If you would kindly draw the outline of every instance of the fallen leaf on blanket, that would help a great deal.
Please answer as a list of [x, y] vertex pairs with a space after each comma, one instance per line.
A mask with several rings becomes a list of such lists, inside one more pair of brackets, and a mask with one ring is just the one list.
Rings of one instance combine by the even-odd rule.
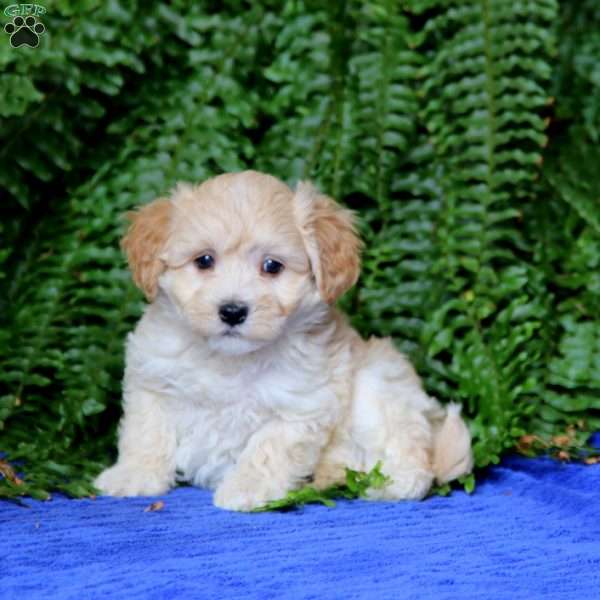
[[151, 504], [143, 510], [145, 511], [143, 512], [154, 512], [162, 510], [166, 504], [162, 501], [158, 501]]
[[592, 465], [600, 463], [600, 456], [595, 456], [593, 457], [589, 457], [585, 459], [584, 460], [585, 464], [590, 465]]
[[571, 458], [569, 453], [565, 451], [559, 451], [557, 457], [562, 461], [569, 461], [570, 459]]

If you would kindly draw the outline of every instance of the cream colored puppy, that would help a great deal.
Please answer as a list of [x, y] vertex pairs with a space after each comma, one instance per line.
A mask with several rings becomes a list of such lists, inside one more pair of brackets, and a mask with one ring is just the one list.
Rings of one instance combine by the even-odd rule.
[[396, 351], [388, 339], [362, 340], [332, 305], [358, 279], [360, 242], [354, 230], [352, 213], [304, 182], [295, 191], [269, 175], [249, 171], [216, 177], [196, 186], [181, 183], [168, 199], [158, 199], [132, 215], [132, 224], [123, 242], [136, 284], [144, 291], [150, 303], [133, 333], [128, 336], [118, 462], [99, 476], [94, 484], [105, 494], [116, 496], [158, 495], [166, 492], [178, 479], [214, 489], [214, 504], [231, 510], [252, 510], [310, 481], [318, 488], [345, 481], [345, 467], [368, 471], [379, 461], [392, 482], [386, 487], [372, 492], [373, 499], [420, 499], [426, 495], [433, 481], [446, 482], [469, 472], [472, 467], [470, 436], [455, 404], [445, 408], [425, 393], [410, 362]]

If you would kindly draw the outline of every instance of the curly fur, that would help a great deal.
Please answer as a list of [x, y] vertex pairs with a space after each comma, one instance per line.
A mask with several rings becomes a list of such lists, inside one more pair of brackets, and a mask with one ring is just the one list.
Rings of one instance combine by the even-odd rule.
[[[425, 496], [435, 478], [441, 483], [467, 473], [472, 467], [470, 436], [456, 405], [445, 408], [423, 391], [420, 381], [408, 360], [386, 339], [362, 340], [332, 303], [357, 281], [361, 251], [352, 213], [304, 182], [295, 191], [271, 176], [251, 171], [218, 176], [200, 185], [180, 184], [168, 199], [156, 201], [136, 212], [123, 243], [135, 280], [151, 302], [128, 341], [118, 462], [99, 476], [95, 485], [104, 493], [117, 496], [150, 495], [165, 493], [178, 479], [215, 489], [214, 504], [232, 510], [250, 510], [280, 496], [312, 479], [318, 488], [343, 481], [345, 467], [369, 471], [380, 459], [391, 484], [370, 494], [373, 499], [417, 499]], [[220, 321], [218, 307], [227, 302], [245, 303], [249, 309], [247, 320], [234, 328]], [[260, 270], [266, 257], [282, 262], [284, 269], [274, 276]], [[214, 266], [200, 271], [193, 260], [206, 253], [214, 257]]]

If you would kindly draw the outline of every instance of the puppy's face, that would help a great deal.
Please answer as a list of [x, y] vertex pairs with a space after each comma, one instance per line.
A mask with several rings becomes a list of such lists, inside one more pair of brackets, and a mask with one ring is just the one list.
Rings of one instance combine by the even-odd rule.
[[292, 331], [314, 322], [325, 303], [330, 303], [355, 282], [359, 266], [358, 257], [359, 243], [354, 233], [351, 215], [308, 185], [301, 184], [295, 193], [275, 178], [254, 171], [218, 176], [199, 186], [179, 185], [169, 200], [158, 200], [133, 215], [133, 223], [123, 243], [136, 281], [151, 301], [160, 292], [166, 296], [194, 332], [203, 337], [214, 350], [226, 354], [242, 354], [254, 351], [276, 340], [287, 330]]
[[226, 176], [209, 182], [198, 188], [180, 187], [173, 197], [172, 233], [160, 257], [168, 267], [160, 277], [159, 284], [193, 329], [205, 338], [214, 349], [226, 353], [242, 353], [254, 350], [279, 336], [288, 318], [297, 311], [300, 303], [312, 290], [309, 260], [301, 235], [295, 222], [290, 189], [279, 182], [264, 178]]

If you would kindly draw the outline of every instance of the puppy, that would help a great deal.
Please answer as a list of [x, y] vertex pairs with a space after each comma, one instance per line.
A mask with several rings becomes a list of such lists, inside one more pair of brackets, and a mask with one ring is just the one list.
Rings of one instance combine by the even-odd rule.
[[410, 362], [394, 348], [389, 339], [362, 340], [332, 305], [359, 277], [360, 242], [354, 228], [353, 214], [305, 182], [293, 190], [270, 175], [248, 171], [221, 175], [196, 186], [181, 183], [168, 198], [156, 200], [131, 215], [132, 224], [122, 243], [135, 281], [150, 301], [134, 332], [128, 336], [118, 462], [95, 479], [96, 488], [111, 496], [159, 495], [165, 492], [179, 480], [214, 489], [214, 504], [225, 509], [249, 511], [311, 481], [319, 489], [345, 480], [345, 467], [368, 472], [379, 460], [391, 481], [385, 488], [371, 491], [370, 499], [423, 499], [435, 479], [442, 484], [469, 472], [472, 467], [471, 440], [457, 405], [442, 406], [426, 394]]

